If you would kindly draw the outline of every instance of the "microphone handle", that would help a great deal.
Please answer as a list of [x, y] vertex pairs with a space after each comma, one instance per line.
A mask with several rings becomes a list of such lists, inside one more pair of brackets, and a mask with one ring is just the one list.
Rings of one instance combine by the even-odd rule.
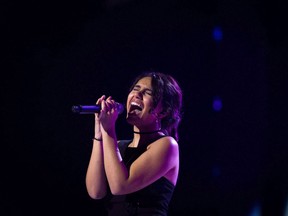
[[[99, 113], [101, 110], [101, 106], [99, 105], [75, 105], [73, 106], [72, 107], [72, 112], [80, 114], [92, 114]], [[121, 114], [124, 110], [124, 106], [122, 104], [118, 103], [116, 103], [117, 105], [118, 113]]]
[[72, 112], [80, 114], [92, 114], [99, 113], [101, 109], [102, 108], [98, 105], [75, 105], [73, 106], [72, 107]]

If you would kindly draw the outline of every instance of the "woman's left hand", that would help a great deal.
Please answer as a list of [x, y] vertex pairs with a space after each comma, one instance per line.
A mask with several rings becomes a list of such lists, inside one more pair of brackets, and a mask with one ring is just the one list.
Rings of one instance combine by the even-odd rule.
[[99, 117], [99, 119], [104, 130], [107, 131], [108, 131], [115, 128], [115, 124], [118, 117], [119, 112], [117, 103], [113, 100], [111, 96], [109, 96], [106, 100], [102, 100], [101, 105], [101, 109]]

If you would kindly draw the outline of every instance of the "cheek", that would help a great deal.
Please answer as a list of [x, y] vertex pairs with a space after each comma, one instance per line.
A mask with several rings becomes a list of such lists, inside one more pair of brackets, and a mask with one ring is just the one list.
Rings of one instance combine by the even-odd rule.
[[132, 96], [133, 98], [133, 93], [130, 92], [127, 97], [127, 101], [131, 100]]
[[153, 106], [153, 101], [149, 98], [145, 98], [144, 96], [143, 100], [143, 104], [144, 103], [146, 107], [150, 107], [152, 110]]
[[155, 113], [155, 109], [153, 107], [153, 101], [150, 99], [144, 99], [143, 101], [145, 105], [146, 109], [147, 109], [149, 114]]
[[131, 92], [129, 95], [128, 93], [126, 104], [126, 106], [128, 106], [130, 101], [132, 97], [132, 96]]

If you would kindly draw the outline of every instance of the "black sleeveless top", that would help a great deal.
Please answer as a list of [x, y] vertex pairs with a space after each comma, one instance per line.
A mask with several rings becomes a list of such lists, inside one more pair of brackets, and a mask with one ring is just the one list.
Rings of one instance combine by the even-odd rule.
[[[170, 181], [164, 177], [162, 177], [156, 181], [148, 186], [136, 192], [125, 195], [112, 195], [110, 191], [109, 195], [106, 198], [107, 210], [109, 216], [161, 216], [168, 216], [168, 206], [173, 194], [174, 189], [174, 185]], [[134, 148], [128, 147], [132, 140], [121, 140], [119, 143], [119, 148], [123, 161], [128, 169], [129, 169], [131, 165], [142, 153], [146, 151], [147, 146], [140, 147]]]

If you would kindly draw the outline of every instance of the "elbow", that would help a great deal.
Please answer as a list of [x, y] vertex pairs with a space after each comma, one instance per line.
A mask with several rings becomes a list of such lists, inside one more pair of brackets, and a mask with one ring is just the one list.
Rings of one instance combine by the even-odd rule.
[[119, 180], [115, 182], [110, 182], [109, 184], [110, 190], [113, 196], [114, 195], [123, 195], [136, 191], [132, 188], [134, 188], [129, 181], [128, 177], [127, 179], [122, 181], [120, 180]]
[[86, 180], [86, 190], [90, 198], [95, 199], [100, 199], [104, 198], [107, 194], [107, 186], [105, 182], [104, 183], [102, 182], [90, 180], [87, 177]]
[[124, 193], [120, 191], [111, 191], [112, 195], [123, 195]]
[[99, 200], [104, 198], [105, 196], [106, 195], [96, 194], [89, 194], [90, 198], [91, 198], [95, 200]]
[[111, 187], [110, 190], [111, 188], [111, 193], [114, 195], [121, 195], [126, 194], [126, 192], [123, 187], [118, 187], [120, 186], [116, 187]]
[[111, 191], [112, 195], [124, 195], [119, 191], [113, 191], [115, 190]]
[[95, 200], [104, 198], [106, 196], [107, 192], [105, 189], [97, 190], [94, 188], [87, 188], [88, 196], [89, 194], [90, 198], [95, 199]]

